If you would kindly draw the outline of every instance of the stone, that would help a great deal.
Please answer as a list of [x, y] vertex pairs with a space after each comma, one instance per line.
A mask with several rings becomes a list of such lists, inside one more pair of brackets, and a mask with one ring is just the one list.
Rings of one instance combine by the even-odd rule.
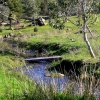
[[41, 26], [46, 25], [45, 21], [46, 20], [41, 17], [38, 18], [34, 19], [32, 23], [33, 25], [37, 25]]
[[58, 73], [60, 77], [64, 77], [66, 75], [59, 73]]
[[50, 72], [52, 73], [46, 73], [45, 76], [48, 77], [64, 77], [65, 75], [60, 73], [56, 73]]
[[51, 73], [46, 73], [45, 76], [47, 77], [51, 77]]

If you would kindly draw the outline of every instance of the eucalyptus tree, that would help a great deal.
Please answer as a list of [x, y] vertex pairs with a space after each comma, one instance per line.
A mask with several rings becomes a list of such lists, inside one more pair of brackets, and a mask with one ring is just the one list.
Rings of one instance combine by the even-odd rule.
[[28, 17], [32, 17], [38, 15], [39, 11], [40, 11], [39, 7], [41, 2], [41, 0], [40, 1], [38, 0], [22, 0], [23, 8], [23, 16]]
[[9, 12], [9, 8], [6, 6], [2, 4], [0, 4], [0, 18], [2, 22], [6, 21], [8, 18]]
[[42, 0], [40, 7], [41, 11], [40, 10], [40, 14], [45, 15], [49, 14], [48, 13], [48, 4], [49, 0]]
[[[84, 40], [87, 45], [88, 51], [89, 49], [90, 54], [93, 58], [97, 58], [96, 57], [91, 46], [87, 36], [87, 30], [92, 36], [92, 33], [88, 25], [89, 21], [89, 20], [93, 14], [94, 12], [96, 15], [95, 10], [97, 11], [99, 10], [96, 10], [98, 5], [100, 4], [100, 1], [98, 0], [56, 0], [56, 1], [53, 5], [53, 9], [52, 7], [50, 8], [49, 6], [49, 10], [50, 16], [51, 18], [49, 22], [51, 23], [49, 24], [55, 28], [63, 29], [66, 21], [68, 21], [75, 25], [79, 28], [80, 28], [82, 32], [84, 35]], [[71, 15], [75, 15], [77, 16], [77, 20], [78, 24], [69, 19], [69, 16], [73, 16]], [[81, 17], [81, 22], [80, 20]]]
[[7, 0], [0, 0], [0, 18], [2, 22], [3, 22], [8, 19], [9, 9], [6, 5]]
[[[22, 5], [22, 0], [7, 0], [6, 5], [9, 9], [10, 11], [8, 18], [10, 25], [10, 30], [12, 26], [12, 20], [14, 19], [15, 21], [15, 19], [19, 20], [19, 19], [22, 15], [22, 10], [23, 12]], [[13, 17], [17, 16], [16, 17], [16, 18]]]
[[22, 8], [22, 0], [8, 0], [6, 5], [9, 7], [11, 13], [14, 13], [17, 17], [21, 17], [23, 9]]

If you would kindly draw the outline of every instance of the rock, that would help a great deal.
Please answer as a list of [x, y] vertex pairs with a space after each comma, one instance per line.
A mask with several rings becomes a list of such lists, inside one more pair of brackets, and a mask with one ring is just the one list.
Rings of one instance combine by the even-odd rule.
[[53, 78], [60, 77], [64, 77], [65, 75], [64, 74], [51, 72], [52, 73], [46, 73], [45, 76], [48, 77], [55, 77]]
[[55, 72], [57, 73], [51, 73], [51, 77], [55, 77], [53, 78], [60, 77], [64, 77], [64, 74], [59, 73]]
[[33, 25], [37, 25], [41, 26], [46, 25], [45, 21], [46, 20], [41, 17], [38, 18], [34, 19], [32, 23]]
[[41, 18], [41, 20], [44, 26], [45, 24], [46, 26], [45, 20], [46, 19]]
[[75, 42], [75, 40], [73, 38], [69, 39], [73, 42]]
[[64, 77], [66, 75], [59, 73], [58, 73], [60, 77]]
[[51, 77], [51, 73], [46, 73], [45, 76], [47, 77]]

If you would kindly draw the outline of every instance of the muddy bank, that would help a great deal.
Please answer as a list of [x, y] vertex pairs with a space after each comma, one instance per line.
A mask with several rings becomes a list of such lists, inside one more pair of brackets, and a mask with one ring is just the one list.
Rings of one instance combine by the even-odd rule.
[[72, 61], [70, 60], [62, 60], [60, 61], [56, 64], [51, 64], [53, 65], [47, 68], [50, 70], [57, 70], [57, 71], [62, 73], [65, 74], [74, 76], [77, 75], [75, 76], [80, 76], [83, 72], [87, 71], [87, 73], [91, 75], [91, 74], [96, 75], [94, 76], [98, 78], [99, 76], [100, 78], [100, 74], [95, 72], [99, 69], [100, 63], [100, 62], [93, 63], [89, 63], [88, 61], [88, 63], [83, 61], [83, 60]]
[[5, 42], [6, 42], [12, 46], [12, 48], [14, 48], [18, 47], [18, 49], [22, 49], [26, 50], [35, 51], [36, 52], [35, 55], [36, 57], [41, 56], [47, 56], [58, 55], [62, 55], [68, 53], [70, 53], [72, 51], [76, 51], [80, 49], [80, 47], [78, 46], [72, 46], [68, 44], [62, 44], [62, 45], [58, 43], [51, 43], [37, 42], [33, 43], [25, 41], [21, 41], [21, 40], [16, 41], [12, 39], [8, 39], [10, 40], [5, 40]]
[[82, 66], [83, 68], [83, 61], [81, 60], [75, 61], [65, 60], [61, 60], [63, 61], [59, 61], [61, 62], [57, 64], [48, 68], [50, 70], [56, 70], [64, 74], [66, 74], [66, 73], [71, 75], [72, 74], [80, 75], [80, 71], [79, 71]]

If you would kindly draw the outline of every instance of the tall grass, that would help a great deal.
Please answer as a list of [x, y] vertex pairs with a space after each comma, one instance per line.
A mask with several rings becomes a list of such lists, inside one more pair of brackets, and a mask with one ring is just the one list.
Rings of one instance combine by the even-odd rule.
[[[80, 73], [83, 73], [81, 77], [81, 78], [76, 76], [75, 80], [68, 81], [63, 91], [62, 92], [58, 92], [55, 86], [55, 83], [51, 84], [53, 85], [47, 85], [49, 86], [43, 85], [35, 84], [34, 79], [29, 78], [24, 74], [23, 69], [24, 67], [22, 69], [17, 66], [22, 66], [20, 63], [19, 59], [15, 59], [15, 60], [6, 56], [4, 57], [0, 56], [1, 60], [0, 61], [0, 95], [0, 100], [96, 100], [96, 97], [95, 99], [94, 95], [97, 95], [95, 89], [100, 89], [100, 79], [95, 79], [94, 73], [89, 73], [89, 70], [87, 70], [88, 66], [81, 70], [83, 71]], [[26, 66], [27, 67], [25, 63], [23, 61], [23, 66]], [[97, 99], [98, 100], [100, 99], [100, 98]]]

